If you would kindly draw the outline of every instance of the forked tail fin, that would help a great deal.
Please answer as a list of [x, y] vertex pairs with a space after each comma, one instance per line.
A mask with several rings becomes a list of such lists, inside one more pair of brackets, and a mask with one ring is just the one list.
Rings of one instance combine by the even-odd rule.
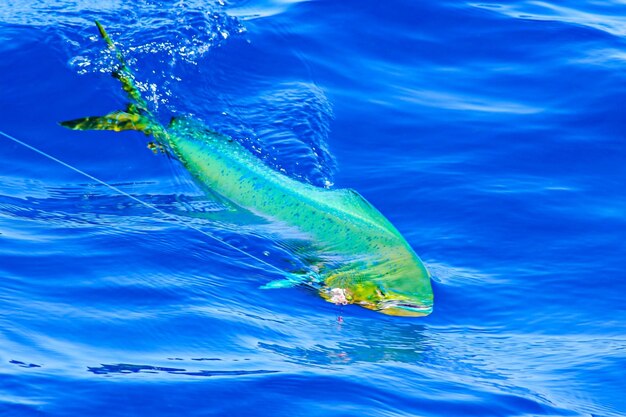
[[111, 130], [115, 131], [134, 130], [141, 131], [147, 135], [151, 135], [157, 133], [161, 133], [162, 127], [153, 121], [149, 115], [144, 115], [134, 109], [132, 105], [125, 111], [115, 111], [103, 116], [93, 116], [60, 122], [60, 125], [75, 130]]
[[110, 50], [114, 52], [118, 63], [116, 69], [112, 72], [112, 76], [120, 81], [124, 90], [130, 99], [130, 103], [124, 111], [115, 111], [103, 116], [92, 116], [61, 122], [60, 125], [75, 130], [111, 130], [115, 131], [134, 130], [140, 131], [148, 135], [153, 135], [159, 144], [166, 144], [165, 130], [148, 109], [147, 104], [136, 85], [135, 79], [122, 54], [117, 48], [101, 24], [96, 21], [99, 32]]

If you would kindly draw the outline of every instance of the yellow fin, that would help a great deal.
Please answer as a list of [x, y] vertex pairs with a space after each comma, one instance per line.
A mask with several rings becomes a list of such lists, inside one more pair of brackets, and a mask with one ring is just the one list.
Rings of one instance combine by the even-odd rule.
[[153, 125], [148, 118], [140, 114], [134, 113], [129, 113], [122, 111], [116, 111], [103, 116], [86, 117], [62, 122], [59, 125], [75, 130], [110, 130], [114, 131], [137, 130], [149, 135], [154, 133]]

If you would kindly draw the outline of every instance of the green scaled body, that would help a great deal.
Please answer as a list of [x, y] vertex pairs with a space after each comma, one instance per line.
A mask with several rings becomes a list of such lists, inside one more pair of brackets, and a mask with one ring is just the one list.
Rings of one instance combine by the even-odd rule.
[[[391, 315], [422, 316], [432, 312], [433, 297], [429, 274], [420, 260], [402, 236], [384, 216], [355, 191], [347, 189], [323, 189], [297, 181], [271, 169], [232, 138], [210, 130], [197, 123], [182, 119], [174, 119], [167, 128], [160, 125], [148, 110], [134, 83], [134, 77], [102, 26], [98, 24], [101, 35], [115, 52], [120, 64], [115, 76], [121, 81], [132, 102], [124, 112], [118, 111], [102, 117], [91, 117], [60, 123], [66, 127], [78, 130], [94, 129], [107, 130], [138, 130], [154, 137], [158, 147], [170, 150], [200, 184], [211, 189], [237, 205], [266, 218], [286, 223], [300, 231], [303, 239], [311, 243], [306, 258], [312, 259], [310, 267], [322, 296], [330, 301], [340, 303], [353, 303]], [[266, 287], [280, 288], [298, 283], [298, 279], [288, 278], [283, 282], [273, 283]]]

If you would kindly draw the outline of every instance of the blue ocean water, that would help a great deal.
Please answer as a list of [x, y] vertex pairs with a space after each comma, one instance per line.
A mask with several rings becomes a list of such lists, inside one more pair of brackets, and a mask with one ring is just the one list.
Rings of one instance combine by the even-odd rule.
[[435, 295], [434, 314], [424, 318], [390, 317], [355, 306], [339, 308], [304, 289], [260, 290], [277, 273], [256, 261], [10, 140], [0, 136], [0, 416], [225, 416], [617, 416], [626, 414], [626, 242], [626, 117], [626, 5], [619, 1], [541, 1], [474, 2], [245, 0], [237, 1], [134, 1], [0, 0], [0, 129], [276, 266], [285, 260], [266, 255], [275, 243], [263, 233], [267, 225], [252, 224], [227, 214], [175, 161], [146, 150], [147, 137], [137, 132], [72, 132], [57, 125], [60, 121], [122, 109], [127, 101], [117, 81], [109, 76], [114, 64], [92, 21], [100, 20], [123, 51], [155, 113], [165, 122], [172, 116], [190, 116], [241, 141], [275, 169], [319, 187], [355, 187], [396, 225], [431, 270]]

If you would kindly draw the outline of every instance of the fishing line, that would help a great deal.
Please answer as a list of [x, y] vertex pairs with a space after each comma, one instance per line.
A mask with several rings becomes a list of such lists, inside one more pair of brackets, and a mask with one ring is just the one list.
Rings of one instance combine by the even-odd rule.
[[124, 196], [168, 218], [173, 220], [177, 223], [186, 226], [219, 243], [247, 256], [265, 266], [276, 271], [280, 274], [284, 276], [286, 273], [279, 268], [239, 248], [199, 228], [193, 224], [167, 212], [128, 193], [115, 186], [108, 183], [57, 158], [0, 130], [0, 135], [38, 154], [63, 166]]

